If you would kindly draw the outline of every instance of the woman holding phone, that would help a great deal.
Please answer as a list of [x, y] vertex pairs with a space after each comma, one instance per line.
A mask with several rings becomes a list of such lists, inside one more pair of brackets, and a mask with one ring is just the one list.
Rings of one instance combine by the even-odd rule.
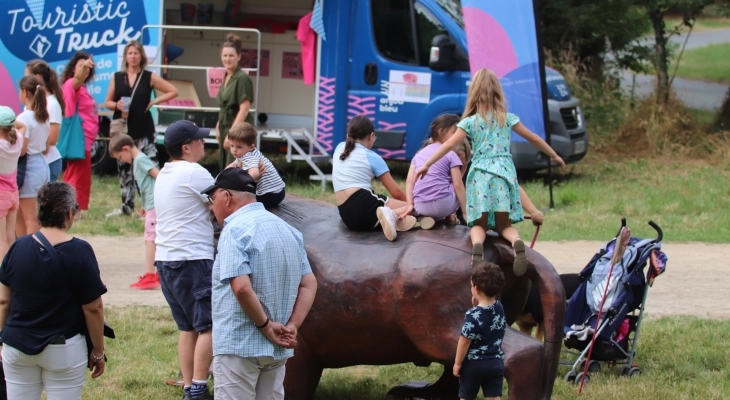
[[[148, 63], [144, 47], [139, 41], [133, 40], [125, 46], [123, 52], [122, 71], [116, 72], [109, 85], [105, 106], [114, 112], [113, 119], [125, 118], [128, 130], [127, 134], [133, 139], [137, 148], [157, 163], [157, 152], [155, 142], [155, 127], [150, 110], [152, 106], [166, 102], [178, 96], [178, 91], [173, 85], [156, 74], [145, 69]], [[134, 210], [135, 187], [131, 164], [118, 161], [118, 169], [120, 176], [120, 184], [122, 203], [120, 208], [108, 214], [107, 217], [132, 214]], [[152, 99], [153, 89], [159, 90], [163, 95]]]
[[85, 159], [68, 161], [66, 169], [63, 176], [63, 180], [75, 188], [77, 195], [79, 207], [79, 212], [74, 214], [76, 219], [80, 218], [84, 211], [88, 210], [91, 186], [91, 149], [98, 134], [99, 127], [96, 103], [88, 91], [85, 85], [93, 79], [95, 64], [90, 53], [78, 51], [68, 62], [61, 76], [63, 97], [65, 105], [65, 116], [73, 116], [78, 112], [81, 119], [85, 138]]

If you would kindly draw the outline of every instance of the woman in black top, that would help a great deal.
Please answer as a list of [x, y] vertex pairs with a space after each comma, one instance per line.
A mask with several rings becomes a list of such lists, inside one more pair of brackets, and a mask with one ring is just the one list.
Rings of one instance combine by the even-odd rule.
[[[7, 393], [9, 399], [40, 399], [44, 388], [49, 398], [80, 399], [87, 367], [92, 371], [92, 379], [100, 376], [105, 369], [103, 327], [104, 321], [102, 296], [107, 290], [100, 278], [100, 273], [93, 249], [89, 244], [68, 234], [78, 210], [75, 189], [66, 182], [51, 182], [40, 188], [37, 200], [38, 218], [41, 228], [39, 232], [54, 247], [55, 255], [44, 246], [38, 233], [21, 237], [11, 246], [0, 267], [0, 327], [3, 333], [2, 361], [7, 383]], [[88, 352], [86, 336], [90, 338], [92, 350]]]
[[[123, 118], [122, 112], [125, 108], [125, 104], [121, 97], [131, 97], [127, 119], [128, 135], [133, 138], [137, 147], [157, 164], [157, 152], [155, 144], [155, 126], [150, 110], [153, 105], [163, 103], [178, 96], [178, 91], [174, 86], [153, 72], [145, 70], [148, 62], [143, 45], [137, 41], [131, 41], [125, 47], [123, 53], [122, 71], [116, 72], [110, 83], [105, 105], [109, 109], [114, 111], [113, 119]], [[128, 215], [134, 212], [135, 187], [131, 165], [118, 161], [122, 202], [121, 208], [106, 216], [111, 216], [123, 214]], [[152, 100], [153, 88], [158, 90], [164, 94]], [[132, 94], [135, 84], [137, 85], [136, 91]]]

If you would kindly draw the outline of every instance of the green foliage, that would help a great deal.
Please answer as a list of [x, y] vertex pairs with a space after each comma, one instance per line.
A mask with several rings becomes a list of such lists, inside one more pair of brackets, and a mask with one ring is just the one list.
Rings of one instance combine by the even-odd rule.
[[[577, 396], [577, 387], [566, 383], [562, 378], [570, 369], [564, 366], [559, 367], [553, 395], [553, 399], [606, 399], [631, 398], [639, 400], [660, 399], [724, 399], [730, 391], [730, 322], [684, 317], [647, 318], [642, 326], [636, 361], [642, 370], [641, 377], [629, 379], [618, 376], [619, 368], [607, 369], [592, 375], [590, 384], [584, 388], [583, 396]], [[167, 307], [109, 307], [105, 309], [105, 318], [115, 329], [118, 339], [105, 341], [109, 361], [104, 375], [96, 380], [87, 379], [82, 400], [101, 399], [115, 400], [132, 399], [176, 399], [181, 397], [183, 389], [164, 385], [166, 379], [177, 379], [178, 365], [176, 354], [177, 330]], [[437, 363], [427, 367], [417, 367], [412, 364], [399, 364], [388, 366], [361, 366], [325, 370], [315, 395], [316, 400], [359, 400], [382, 399], [392, 386], [412, 380], [436, 381], [444, 369]], [[503, 399], [507, 398], [507, 388], [505, 383]], [[662, 285], [660, 276], [655, 285]], [[646, 313], [651, 317], [651, 309]]]
[[730, 43], [724, 43], [688, 50], [683, 55], [678, 67], [677, 76], [686, 78], [720, 82], [730, 83]]
[[642, 9], [635, 6], [635, 0], [597, 0], [593, 1], [571, 0], [540, 1], [540, 18], [543, 34], [543, 46], [549, 51], [556, 54], [570, 49], [584, 66], [597, 66], [600, 74], [600, 58], [605, 51], [615, 54], [620, 67], [637, 67], [639, 61], [645, 55], [638, 53], [644, 49], [635, 45], [635, 40], [641, 37], [648, 27], [648, 21]]

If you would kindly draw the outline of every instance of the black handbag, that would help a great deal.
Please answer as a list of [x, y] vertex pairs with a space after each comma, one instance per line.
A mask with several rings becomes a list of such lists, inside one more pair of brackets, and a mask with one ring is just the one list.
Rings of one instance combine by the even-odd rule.
[[27, 160], [27, 153], [26, 155], [20, 156], [18, 159], [18, 164], [17, 168], [16, 177], [18, 189], [22, 188], [23, 185], [26, 172]]
[[[32, 235], [42, 244], [56, 264], [58, 264], [61, 268], [65, 270], [65, 265], [64, 265], [55, 249], [41, 232], [39, 231]], [[111, 339], [115, 339], [115, 333], [112, 327], [105, 322], [104, 321], [103, 335]], [[84, 332], [87, 345], [88, 354], [91, 354], [93, 347], [90, 337], [84, 323]], [[67, 278], [69, 276], [63, 273], [62, 275]], [[106, 353], [103, 360], [107, 361]]]

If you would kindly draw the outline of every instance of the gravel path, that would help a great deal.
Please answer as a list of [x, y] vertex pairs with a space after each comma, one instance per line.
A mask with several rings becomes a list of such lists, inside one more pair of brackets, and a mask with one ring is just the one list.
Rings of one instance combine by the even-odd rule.
[[[726, 301], [730, 279], [730, 244], [676, 243], [664, 243], [663, 249], [669, 257], [667, 272], [656, 279], [654, 287], [650, 289], [647, 305], [647, 315], [655, 316], [674, 315], [687, 315], [723, 319], [730, 319], [730, 302]], [[161, 290], [138, 291], [128, 287], [143, 270], [144, 254], [144, 245], [141, 237], [114, 237], [93, 236], [83, 238], [90, 242], [96, 253], [104, 281], [110, 291], [103, 297], [106, 306], [125, 306], [136, 305], [167, 306]], [[534, 248], [553, 263], [559, 273], [579, 272], [604, 243], [591, 241], [557, 242], [538, 242]]]

